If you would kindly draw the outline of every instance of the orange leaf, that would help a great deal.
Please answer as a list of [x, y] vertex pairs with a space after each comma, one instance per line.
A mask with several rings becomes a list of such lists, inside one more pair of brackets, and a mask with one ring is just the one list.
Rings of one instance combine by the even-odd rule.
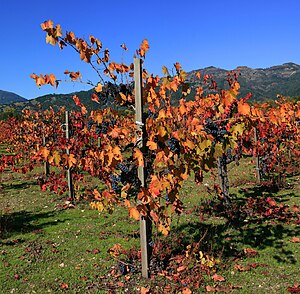
[[249, 104], [245, 102], [241, 101], [239, 102], [238, 103], [238, 112], [243, 115], [247, 115], [250, 114], [251, 110], [251, 108]]
[[135, 207], [131, 207], [133, 208], [128, 208], [129, 212], [129, 215], [130, 217], [136, 219], [134, 220], [139, 220], [140, 218], [140, 214], [137, 208]]
[[140, 44], [140, 53], [141, 57], [144, 57], [146, 52], [148, 51], [150, 47], [147, 39], [144, 39], [142, 42], [141, 46]]
[[137, 160], [138, 161], [138, 165], [140, 166], [144, 166], [144, 161], [143, 154], [140, 149], [138, 149], [136, 148], [134, 153], [133, 158]]
[[150, 150], [157, 150], [157, 143], [153, 141], [149, 141], [145, 144], [149, 147]]
[[102, 198], [100, 192], [96, 189], [94, 189], [93, 192], [94, 198], [97, 200], [102, 200]]
[[174, 66], [177, 72], [178, 71], [181, 69], [181, 66], [179, 62], [176, 62], [174, 65]]
[[75, 154], [71, 154], [69, 155], [65, 154], [62, 156], [65, 162], [63, 163], [66, 165], [70, 168], [74, 165], [75, 165], [77, 161], [74, 155]]
[[150, 293], [150, 288], [141, 287], [141, 294], [146, 294]]
[[45, 30], [53, 28], [53, 21], [49, 20], [47, 21], [46, 21], [43, 23], [41, 25], [42, 30]]
[[192, 293], [190, 289], [188, 287], [184, 287], [182, 290], [182, 294], [191, 294]]
[[47, 159], [50, 153], [50, 151], [45, 147], [41, 147], [39, 151], [43, 157], [45, 161]]

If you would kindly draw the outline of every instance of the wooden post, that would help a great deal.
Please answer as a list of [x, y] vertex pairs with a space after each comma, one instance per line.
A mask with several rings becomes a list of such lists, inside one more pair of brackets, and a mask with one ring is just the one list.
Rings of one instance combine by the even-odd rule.
[[227, 155], [224, 153], [223, 152], [222, 156], [218, 157], [217, 161], [217, 165], [219, 180], [222, 192], [222, 201], [224, 205], [228, 205], [230, 201], [229, 188], [229, 183], [227, 165]]
[[[255, 158], [256, 172], [256, 180], [258, 184], [261, 184], [260, 167], [260, 161], [259, 156], [257, 153]], [[258, 140], [257, 133], [257, 129], [258, 128], [254, 127], [254, 142], [256, 147], [257, 145]]]
[[[46, 160], [44, 163], [44, 172], [46, 177], [48, 177], [50, 173], [50, 169], [49, 162]], [[42, 142], [42, 143], [45, 148], [46, 144], [46, 139], [45, 135], [43, 135]]]
[[[135, 57], [134, 62], [134, 69], [135, 91], [135, 104], [137, 132], [138, 136], [137, 140], [138, 142], [137, 146], [144, 154], [145, 148], [145, 144], [144, 139], [145, 128], [143, 114], [142, 88], [142, 68], [141, 59]], [[147, 216], [140, 216], [140, 236], [141, 248], [142, 270], [142, 276], [145, 278], [150, 278], [150, 272], [149, 268], [151, 249], [150, 245], [152, 224], [150, 218]], [[138, 176], [141, 183], [142, 187], [145, 187], [145, 168], [139, 165], [138, 170]]]
[[[98, 136], [97, 141], [97, 147], [101, 147], [101, 140], [100, 136]], [[97, 121], [97, 126], [100, 127], [99, 121], [98, 123]]]
[[[67, 178], [69, 193], [69, 197], [73, 202], [75, 198], [74, 196], [74, 192], [72, 180], [71, 168], [69, 167], [68, 166], [67, 173]], [[69, 113], [67, 110], [65, 113], [65, 126], [66, 138], [68, 141], [70, 137], [69, 126]], [[66, 150], [67, 155], [70, 155], [70, 152], [68, 148]]]

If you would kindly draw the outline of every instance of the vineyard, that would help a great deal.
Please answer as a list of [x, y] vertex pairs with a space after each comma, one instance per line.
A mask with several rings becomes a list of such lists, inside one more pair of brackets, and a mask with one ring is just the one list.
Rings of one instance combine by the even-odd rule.
[[[212, 76], [195, 74], [200, 86], [192, 90], [186, 79], [186, 73], [177, 61], [172, 70], [162, 66], [163, 77], [151, 75], [143, 66], [150, 47], [147, 40], [143, 40], [131, 65], [111, 61], [110, 53], [96, 37], [90, 36], [88, 41], [77, 37], [73, 32], [63, 33], [60, 26], [48, 21], [41, 25], [48, 43], [61, 48], [70, 47], [98, 76], [98, 82], [86, 82], [95, 89], [90, 98], [99, 104], [99, 109], [89, 112], [76, 95], [72, 98], [78, 107], [78, 111], [55, 110], [37, 111], [24, 110], [20, 118], [9, 118], [1, 123], [0, 143], [1, 149], [0, 161], [2, 209], [1, 222], [1, 234], [3, 269], [3, 291], [30, 291], [41, 287], [47, 291], [63, 291], [76, 293], [156, 293], [239, 292], [247, 293], [256, 292], [262, 287], [262, 292], [300, 292], [297, 263], [299, 259], [299, 227], [300, 103], [278, 96], [275, 103], [253, 104], [249, 102], [252, 94], [239, 98], [238, 72], [228, 72], [227, 89], [219, 89]], [[58, 88], [62, 81], [53, 74], [31, 74], [37, 86], [50, 85]], [[48, 275], [36, 284], [30, 273], [31, 262], [39, 264]], [[256, 271], [269, 282], [253, 285], [247, 284], [247, 276], [256, 275]], [[288, 264], [286, 278], [276, 279], [282, 269], [272, 268], [275, 263]], [[80, 71], [63, 73], [73, 82], [83, 82]], [[69, 257], [69, 265], [61, 262], [55, 272], [51, 264]], [[17, 272], [17, 259], [28, 263]], [[174, 95], [181, 97], [178, 103], [174, 103]], [[264, 259], [264, 253], [275, 255]]]

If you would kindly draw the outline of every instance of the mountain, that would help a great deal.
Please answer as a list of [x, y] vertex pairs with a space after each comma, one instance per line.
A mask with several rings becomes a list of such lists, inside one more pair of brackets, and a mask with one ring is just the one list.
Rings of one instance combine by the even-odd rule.
[[16, 102], [25, 102], [28, 100], [14, 93], [8, 91], [0, 90], [0, 104], [8, 104]]
[[[259, 68], [255, 69], [245, 66], [240, 66], [232, 70], [239, 73], [238, 80], [241, 86], [240, 91], [240, 97], [245, 97], [250, 91], [252, 95], [251, 101], [275, 100], [278, 94], [288, 97], [300, 97], [300, 66], [292, 62], [268, 68]], [[27, 100], [15, 94], [4, 91], [0, 91], [0, 112], [4, 110], [8, 105], [1, 105], [3, 93], [11, 93], [5, 97], [19, 97], [19, 101], [9, 104], [9, 107], [18, 112], [24, 109], [48, 109], [51, 105], [54, 109], [58, 109], [62, 106], [66, 106], [68, 110], [74, 109], [79, 110], [79, 106], [76, 106], [72, 98], [75, 93], [88, 110], [97, 109], [100, 107], [112, 106], [112, 99], [110, 99], [104, 104], [98, 104], [90, 99], [93, 89], [87, 91], [83, 91], [66, 94], [49, 94], [31, 100]], [[195, 92], [195, 88], [200, 85], [195, 73], [200, 71], [202, 77], [205, 75], [211, 75], [217, 83], [219, 89], [228, 89], [228, 84], [226, 80], [229, 70], [224, 69], [211, 66], [205, 68], [192, 71], [187, 73], [187, 80], [191, 85], [192, 91], [188, 98], [192, 99]], [[180, 96], [175, 94], [174, 100], [180, 99]]]
[[[240, 97], [245, 97], [250, 91], [252, 94], [252, 100], [258, 101], [265, 100], [275, 99], [278, 94], [291, 97], [300, 96], [300, 65], [293, 63], [287, 63], [280, 65], [267, 68], [261, 68], [253, 69], [246, 66], [240, 66], [234, 69], [235, 72], [239, 72], [238, 81], [241, 85], [240, 92]], [[192, 83], [195, 88], [198, 84], [195, 73], [199, 71], [201, 72], [202, 77], [207, 74], [212, 76], [216, 81], [219, 88], [228, 88], [226, 80], [229, 70], [213, 67], [208, 67], [203, 69], [193, 71], [188, 73], [187, 80]]]

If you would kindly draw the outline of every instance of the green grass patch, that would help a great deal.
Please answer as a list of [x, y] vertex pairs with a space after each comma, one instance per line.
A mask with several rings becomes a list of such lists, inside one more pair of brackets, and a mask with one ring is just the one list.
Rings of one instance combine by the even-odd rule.
[[[138, 222], [129, 219], [125, 209], [117, 209], [112, 215], [92, 210], [87, 203], [79, 203], [73, 208], [63, 209], [64, 199], [48, 191], [42, 192], [35, 178], [44, 171], [41, 167], [25, 175], [13, 173], [7, 170], [3, 173], [0, 188], [0, 246], [0, 293], [54, 293], [58, 292], [79, 293], [125, 293], [139, 293], [142, 286], [151, 288], [154, 293], [164, 293], [169, 284], [173, 287], [175, 283], [162, 276], [156, 276], [149, 281], [141, 279], [139, 272], [124, 276], [116, 275], [118, 262], [107, 250], [118, 243], [125, 249], [139, 249]], [[201, 293], [208, 289], [205, 285], [222, 292], [222, 287], [233, 293], [287, 293], [288, 288], [299, 282], [300, 260], [299, 244], [294, 237], [300, 237], [299, 223], [267, 217], [260, 219], [256, 216], [250, 216], [245, 219], [237, 216], [234, 221], [230, 221], [228, 216], [215, 213], [209, 215], [202, 212], [206, 202], [216, 200], [212, 187], [214, 182], [209, 176], [205, 175], [204, 184], [199, 186], [194, 183], [192, 176], [180, 191], [185, 207], [182, 215], [174, 217], [170, 236], [165, 239], [154, 230], [154, 241], [165, 242], [178, 253], [185, 254], [188, 245], [198, 243], [202, 252], [221, 260], [212, 269], [211, 273], [203, 273], [201, 287], [192, 291]], [[290, 208], [296, 205], [300, 206], [300, 177], [294, 176], [287, 180], [291, 183], [286, 188], [276, 192], [271, 191], [267, 188], [256, 185], [255, 180], [254, 166], [250, 159], [246, 159], [238, 166], [233, 164], [229, 166], [230, 191], [235, 203], [242, 203], [249, 198], [272, 197], [278, 205], [288, 204]], [[216, 281], [211, 277], [215, 273], [222, 276], [225, 281]], [[178, 280], [177, 285], [188, 286]], [[181, 237], [180, 245], [174, 244]]]

